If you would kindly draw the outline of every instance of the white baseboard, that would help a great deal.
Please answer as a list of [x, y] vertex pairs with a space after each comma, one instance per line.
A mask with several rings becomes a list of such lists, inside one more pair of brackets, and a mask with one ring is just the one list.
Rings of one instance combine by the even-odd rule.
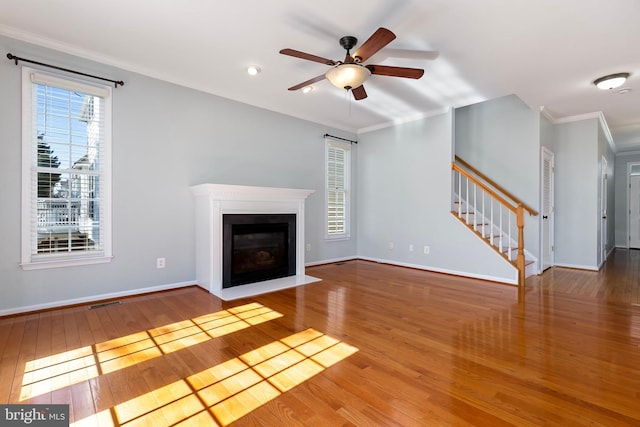
[[616, 247], [612, 247], [606, 254], [604, 259], [601, 261], [599, 267], [598, 265], [598, 270], [603, 267], [603, 266], [606, 262], [610, 256], [613, 252], [615, 248]]
[[190, 286], [197, 285], [195, 279], [192, 281], [175, 283], [143, 288], [111, 293], [101, 294], [73, 299], [56, 301], [48, 303], [32, 305], [0, 310], [0, 316], [4, 316], [43, 310], [54, 308], [62, 308], [62, 307], [89, 303], [104, 300], [132, 296]]
[[508, 279], [476, 274], [445, 269], [436, 268], [417, 264], [406, 263], [383, 259], [361, 256], [351, 256], [349, 257], [337, 258], [307, 263], [304, 265], [309, 267], [313, 266], [360, 259], [380, 263], [405, 267], [446, 274], [496, 282], [517, 285], [518, 283], [517, 270], [514, 274], [514, 279]]
[[[208, 290], [200, 285], [199, 285], [195, 279], [193, 281], [181, 282], [111, 293], [99, 294], [73, 299], [56, 301], [48, 303], [31, 305], [0, 310], [0, 317], [4, 316], [29, 312], [82, 304], [98, 301], [138, 295], [196, 285], [208, 292]], [[383, 259], [359, 256], [349, 256], [305, 263], [308, 267], [360, 259], [380, 263], [399, 266], [452, 275], [509, 284], [513, 285], [517, 285], [517, 271], [511, 280], [500, 277], [495, 277], [432, 267]], [[566, 266], [573, 268], [591, 269], [589, 267], [577, 266]]]
[[346, 257], [330, 259], [305, 263], [305, 266], [308, 267], [319, 265], [328, 264], [353, 260], [361, 258], [362, 257], [352, 256], [348, 256], [350, 257]]
[[400, 262], [382, 259], [360, 256], [356, 258], [380, 263], [418, 269], [433, 272], [471, 278], [514, 285], [518, 285], [517, 269], [515, 272], [513, 279], [507, 279], [500, 277], [496, 277], [452, 270], [431, 267], [422, 265]]
[[596, 266], [582, 265], [574, 264], [570, 264], [556, 263], [555, 262], [554, 267], [560, 267], [576, 269], [587, 270], [593, 271], [597, 271], [600, 269]]

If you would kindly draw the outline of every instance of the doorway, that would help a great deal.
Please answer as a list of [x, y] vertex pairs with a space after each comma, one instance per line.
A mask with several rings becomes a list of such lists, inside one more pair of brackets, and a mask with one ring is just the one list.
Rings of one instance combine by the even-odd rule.
[[628, 239], [628, 244], [629, 248], [640, 249], [640, 163], [630, 163], [628, 169], [628, 177], [629, 181], [628, 190], [628, 203], [629, 207], [628, 214], [628, 228], [629, 232]]
[[541, 164], [542, 188], [541, 214], [542, 222], [541, 227], [542, 271], [546, 270], [554, 265], [554, 161], [554, 153], [546, 148], [542, 146], [542, 166]]
[[604, 155], [601, 160], [601, 236], [601, 263], [604, 263], [607, 257], [608, 228], [608, 214], [607, 210], [608, 202], [608, 171], [607, 167], [608, 163]]

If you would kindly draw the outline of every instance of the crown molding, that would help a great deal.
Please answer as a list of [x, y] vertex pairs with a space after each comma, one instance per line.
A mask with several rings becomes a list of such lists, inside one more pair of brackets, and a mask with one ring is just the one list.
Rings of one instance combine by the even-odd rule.
[[554, 124], [559, 124], [573, 122], [581, 121], [591, 119], [600, 119], [602, 115], [602, 112], [591, 112], [577, 115], [558, 118], [555, 119]]
[[59, 42], [55, 40], [28, 32], [0, 24], [0, 35], [4, 36], [35, 45], [78, 57], [103, 64], [112, 66], [126, 70], [137, 72], [141, 74], [147, 74], [143, 71], [136, 71], [132, 65], [119, 61], [107, 56], [99, 55], [92, 51], [84, 49], [71, 45]]
[[540, 112], [542, 115], [543, 116], [553, 124], [555, 124], [557, 119], [552, 115], [550, 111], [543, 106], [540, 107]]
[[617, 148], [609, 127], [607, 123], [603, 113], [601, 111], [600, 114], [599, 121], [606, 138], [607, 138], [610, 147], [615, 155], [617, 152]]
[[543, 105], [540, 109], [541, 114], [549, 120], [553, 124], [560, 124], [580, 121], [592, 119], [597, 119], [610, 147], [615, 154], [618, 151], [615, 145], [610, 129], [602, 111], [593, 112], [558, 118], [554, 117]]

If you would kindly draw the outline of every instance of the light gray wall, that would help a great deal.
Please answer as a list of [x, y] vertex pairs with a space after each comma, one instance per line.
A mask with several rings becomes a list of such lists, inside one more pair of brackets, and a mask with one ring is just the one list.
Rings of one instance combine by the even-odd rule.
[[553, 123], [548, 119], [544, 115], [540, 114], [540, 145], [555, 153], [556, 149], [556, 138], [555, 129]]
[[[512, 280], [516, 278], [515, 269], [451, 215], [452, 114], [448, 113], [360, 135], [358, 147], [358, 182], [361, 183], [357, 197], [359, 213], [358, 234], [358, 255], [365, 258], [453, 273], [493, 279]], [[423, 249], [426, 244], [430, 247], [430, 255], [425, 255]], [[393, 242], [393, 249], [388, 248]]]
[[[124, 80], [126, 85], [113, 90], [113, 261], [108, 264], [23, 272], [20, 267], [20, 206], [21, 92], [20, 67], [7, 60], [0, 61], [0, 123], [3, 166], [0, 170], [0, 234], [2, 241], [0, 248], [0, 312], [92, 298], [117, 293], [128, 293], [155, 287], [195, 281], [195, 256], [194, 203], [188, 186], [207, 182], [215, 183], [300, 188], [317, 190], [306, 201], [306, 239], [313, 249], [306, 254], [308, 263], [356, 256], [357, 222], [353, 227], [351, 240], [327, 243], [324, 239], [324, 133], [354, 139], [356, 135], [250, 106], [0, 36], [0, 51], [4, 59], [7, 52], [64, 67]], [[155, 269], [156, 257], [166, 257], [166, 269]], [[354, 146], [353, 165], [357, 164], [357, 146]], [[357, 190], [357, 174], [353, 173], [353, 187]], [[353, 203], [354, 221], [358, 206], [354, 199]]]
[[[461, 108], [455, 109], [455, 153], [534, 209], [539, 211], [540, 197], [540, 135], [541, 129], [539, 112], [531, 109], [514, 94]], [[525, 215], [525, 249], [539, 259], [540, 235], [539, 226], [540, 216]]]
[[615, 246], [626, 248], [628, 247], [628, 213], [629, 209], [628, 198], [628, 167], [629, 163], [640, 163], [640, 152], [627, 153], [618, 153], [615, 159], [615, 181], [614, 185], [615, 205], [615, 211], [614, 215], [615, 223]]
[[598, 119], [590, 119], [559, 124], [556, 125], [555, 186], [555, 265], [593, 269], [598, 269], [598, 251], [599, 207], [598, 203], [600, 158], [598, 154]]

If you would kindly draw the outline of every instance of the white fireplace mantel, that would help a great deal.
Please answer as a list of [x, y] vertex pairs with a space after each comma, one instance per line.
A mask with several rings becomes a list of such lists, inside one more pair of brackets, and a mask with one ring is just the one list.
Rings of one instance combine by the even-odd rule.
[[[196, 277], [198, 284], [223, 300], [231, 300], [315, 282], [320, 279], [305, 275], [305, 236], [304, 232], [305, 218], [304, 212], [305, 200], [314, 190], [215, 184], [200, 184], [190, 188], [196, 199]], [[223, 214], [296, 214], [296, 275], [288, 277], [226, 288], [222, 288], [222, 218]]]

